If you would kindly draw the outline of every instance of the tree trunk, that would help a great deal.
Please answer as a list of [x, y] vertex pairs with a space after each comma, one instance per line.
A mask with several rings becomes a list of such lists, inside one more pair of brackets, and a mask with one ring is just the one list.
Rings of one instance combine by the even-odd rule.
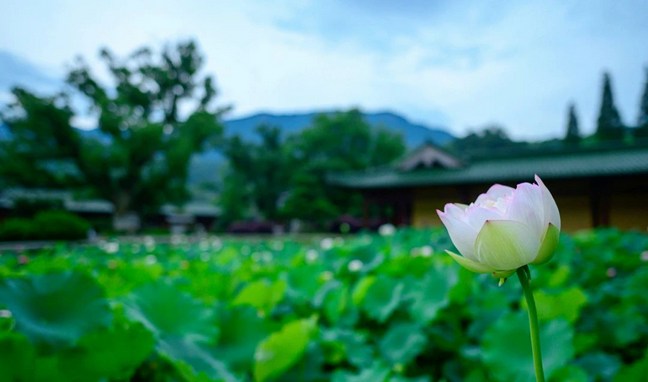
[[115, 208], [113, 216], [113, 229], [118, 232], [124, 232], [130, 234], [136, 233], [141, 228], [141, 223], [139, 214], [131, 210], [131, 196], [123, 191], [113, 201]]

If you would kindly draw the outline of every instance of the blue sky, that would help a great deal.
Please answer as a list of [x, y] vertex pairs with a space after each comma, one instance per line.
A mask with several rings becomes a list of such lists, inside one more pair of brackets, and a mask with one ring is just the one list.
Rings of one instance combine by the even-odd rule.
[[584, 133], [593, 131], [599, 105], [603, 70], [611, 72], [615, 99], [626, 124], [635, 124], [648, 61], [648, 1], [483, 1], [291, 0], [271, 2], [259, 0], [237, 1], [95, 1], [4, 0], [0, 21], [0, 100], [7, 100], [6, 87], [15, 81], [43, 91], [50, 91], [76, 56], [85, 56], [101, 72], [96, 59], [98, 48], [105, 46], [122, 55], [144, 45], [156, 46], [179, 39], [196, 38], [207, 58], [206, 71], [216, 76], [222, 103], [234, 105], [231, 117], [263, 111], [287, 113], [358, 106], [368, 111], [393, 110], [414, 121], [432, 126], [444, 126], [456, 135], [497, 122], [506, 128], [514, 138], [539, 139], [563, 135], [568, 102], [575, 102]]

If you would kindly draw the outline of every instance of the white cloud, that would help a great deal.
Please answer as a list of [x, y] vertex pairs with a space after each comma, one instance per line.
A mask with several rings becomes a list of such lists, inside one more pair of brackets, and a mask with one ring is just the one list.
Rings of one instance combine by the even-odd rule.
[[293, 111], [358, 106], [369, 109], [390, 109], [431, 125], [445, 124], [457, 134], [496, 121], [508, 128], [516, 138], [545, 138], [563, 134], [567, 102], [576, 101], [583, 131], [592, 131], [598, 107], [602, 71], [607, 68], [612, 74], [616, 100], [626, 123], [633, 123], [644, 78], [643, 66], [648, 63], [645, 41], [648, 37], [648, 25], [644, 19], [648, 5], [638, 0], [618, 4], [602, 1], [559, 3], [525, 2], [408, 2], [408, 7], [389, 1], [288, 1], [268, 3], [257, 0], [243, 3], [163, 0], [130, 2], [68, 1], [57, 2], [8, 0], [0, 17], [0, 49], [11, 51], [43, 66], [60, 70], [78, 54], [92, 58], [103, 45], [123, 55], [142, 45], [158, 46], [166, 41], [195, 36], [206, 54], [208, 71], [215, 74], [223, 103], [233, 103], [235, 116], [258, 111]]

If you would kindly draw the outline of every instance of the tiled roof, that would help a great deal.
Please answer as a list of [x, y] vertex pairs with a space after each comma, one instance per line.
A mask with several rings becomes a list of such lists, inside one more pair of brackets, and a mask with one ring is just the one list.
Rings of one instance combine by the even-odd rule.
[[485, 158], [468, 163], [463, 167], [455, 169], [434, 168], [409, 171], [399, 171], [393, 168], [379, 170], [330, 175], [328, 179], [331, 184], [353, 188], [391, 188], [415, 186], [486, 183], [528, 180], [532, 180], [535, 173], [544, 179], [558, 179], [640, 174], [648, 174], [648, 147], [630, 148], [622, 149], [574, 152], [527, 156]]

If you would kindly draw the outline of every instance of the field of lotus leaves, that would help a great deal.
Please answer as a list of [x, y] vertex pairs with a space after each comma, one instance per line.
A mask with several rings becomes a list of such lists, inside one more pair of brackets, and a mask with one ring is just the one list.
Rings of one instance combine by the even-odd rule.
[[[333, 381], [338, 382], [533, 381], [527, 318], [519, 284], [514, 277], [500, 287], [492, 276], [472, 274], [455, 264], [443, 250], [453, 248], [444, 230], [406, 230], [386, 235], [364, 235], [311, 239], [231, 239], [211, 237], [191, 242], [181, 239], [163, 245], [148, 237], [134, 243], [107, 241], [91, 247], [61, 247], [28, 253], [3, 253], [0, 257], [0, 380], [7, 381]], [[558, 252], [550, 263], [530, 269], [540, 317], [544, 364], [549, 381], [643, 381], [648, 371], [648, 235], [609, 229], [562, 236]]]

